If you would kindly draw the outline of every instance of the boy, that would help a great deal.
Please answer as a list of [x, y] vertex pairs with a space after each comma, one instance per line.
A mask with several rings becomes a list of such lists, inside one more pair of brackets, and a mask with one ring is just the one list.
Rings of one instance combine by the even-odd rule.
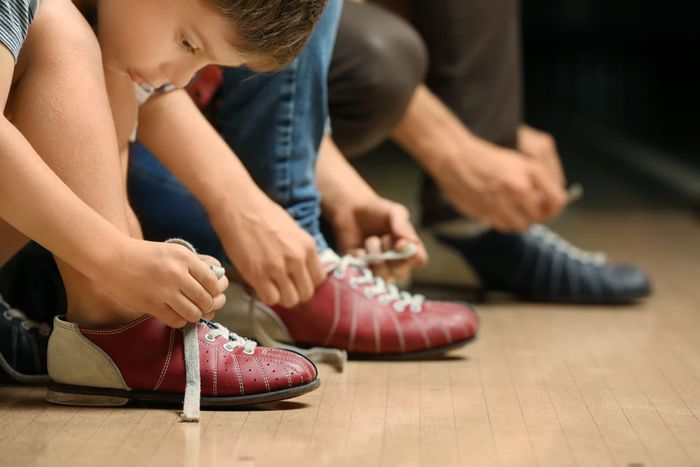
[[[197, 69], [215, 61], [227, 65], [248, 63], [261, 68], [280, 67], [295, 55], [308, 38], [322, 10], [324, 1], [275, 2], [249, 1], [133, 1], [97, 3], [99, 37], [103, 63], [93, 33], [71, 3], [60, 0], [44, 0], [20, 56], [11, 99], [7, 107], [15, 125], [26, 124], [37, 152], [55, 155], [57, 171], [76, 193], [91, 200], [96, 209], [121, 229], [121, 233], [79, 201], [41, 162], [9, 123], [2, 122], [3, 153], [2, 162], [2, 217], [70, 263], [81, 265], [78, 273], [59, 263], [69, 298], [68, 320], [58, 319], [49, 346], [49, 373], [56, 383], [49, 392], [49, 399], [58, 403], [119, 405], [134, 397], [178, 399], [186, 388], [183, 371], [187, 372], [187, 390], [199, 384], [198, 362], [203, 365], [205, 401], [215, 404], [240, 404], [291, 397], [318, 387], [315, 368], [303, 356], [262, 348], [210, 322], [198, 322], [203, 313], [210, 313], [222, 305], [226, 278], [217, 279], [207, 265], [179, 245], [145, 243], [127, 237], [140, 237], [140, 229], [127, 204], [124, 189], [127, 140], [137, 124], [134, 82], [148, 91], [166, 84], [183, 86]], [[9, 227], [1, 230], [4, 245], [12, 245], [0, 257], [4, 262], [24, 240]], [[194, 344], [184, 343], [182, 335], [165, 325], [180, 326], [194, 321]], [[6, 90], [10, 83], [12, 56], [3, 51], [1, 76]], [[152, 351], [135, 359], [133, 342], [146, 342]], [[215, 351], [213, 360], [195, 357], [200, 347]], [[27, 214], [18, 208], [21, 195], [33, 207]], [[103, 83], [107, 83], [114, 121], [111, 117]], [[57, 148], [52, 139], [58, 132], [65, 141]], [[3, 0], [3, 16], [15, 3]], [[36, 103], [42, 103], [41, 119], [36, 118]], [[92, 6], [91, 2], [78, 2], [85, 11]], [[266, 376], [277, 368], [280, 379]], [[93, 285], [82, 274], [101, 281]], [[211, 257], [204, 261], [218, 265]]]

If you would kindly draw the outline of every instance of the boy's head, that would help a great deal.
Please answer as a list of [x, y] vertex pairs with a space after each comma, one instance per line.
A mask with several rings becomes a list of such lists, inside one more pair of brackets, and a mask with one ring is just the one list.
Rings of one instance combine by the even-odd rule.
[[327, 0], [124, 0], [118, 1], [100, 0], [98, 12], [98, 29], [105, 65], [112, 70], [128, 73], [134, 81], [148, 84], [156, 88], [168, 82], [183, 88], [190, 80], [196, 71], [209, 64], [228, 66], [247, 66], [255, 70], [272, 71], [283, 67], [299, 54], [311, 35]]

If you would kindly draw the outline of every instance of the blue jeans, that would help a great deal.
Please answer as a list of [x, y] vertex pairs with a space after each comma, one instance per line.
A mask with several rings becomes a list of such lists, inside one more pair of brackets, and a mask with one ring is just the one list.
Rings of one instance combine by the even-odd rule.
[[[327, 77], [343, 0], [330, 0], [314, 34], [300, 56], [288, 68], [273, 74], [257, 74], [245, 69], [228, 69], [224, 71], [224, 82], [220, 91], [220, 100], [211, 121], [240, 159], [258, 185], [275, 201], [285, 208], [296, 221], [315, 238], [319, 252], [328, 246], [320, 230], [320, 195], [316, 186], [315, 168], [318, 152], [328, 121]], [[228, 262], [225, 252], [209, 221], [207, 212], [188, 190], [143, 147], [137, 143], [131, 149], [128, 187], [131, 204], [140, 220], [147, 239], [160, 240], [175, 236], [182, 237], [193, 243], [201, 253], [209, 254]], [[233, 191], [237, 187], [220, 187]]]

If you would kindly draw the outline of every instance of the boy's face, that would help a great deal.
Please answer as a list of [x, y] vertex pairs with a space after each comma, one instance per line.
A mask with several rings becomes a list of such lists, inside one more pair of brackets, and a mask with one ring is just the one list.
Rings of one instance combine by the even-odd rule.
[[234, 32], [231, 23], [203, 5], [200, 0], [100, 0], [98, 32], [105, 66], [112, 71], [127, 73], [133, 81], [157, 88], [169, 83], [181, 88], [187, 84], [198, 70], [207, 65], [240, 66], [245, 63], [244, 57], [230, 45]]

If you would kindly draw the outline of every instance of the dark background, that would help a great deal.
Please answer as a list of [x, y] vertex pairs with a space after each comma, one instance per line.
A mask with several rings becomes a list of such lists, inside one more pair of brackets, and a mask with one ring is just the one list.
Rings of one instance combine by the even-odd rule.
[[[562, 156], [569, 172], [597, 182], [585, 172], [591, 168], [576, 160], [584, 157], [604, 163], [604, 167], [625, 172], [631, 184], [658, 191], [654, 197], [665, 196], [668, 205], [700, 205], [700, 177], [695, 182], [695, 170], [700, 174], [700, 160], [697, 140], [700, 133], [700, 82], [696, 71], [700, 58], [700, 17], [694, 2], [671, 1], [659, 2], [624, 0], [526, 0], [522, 2], [526, 120], [553, 131], [562, 146]], [[673, 183], [674, 175], [659, 176], [666, 161], [690, 177], [681, 183]], [[611, 145], [611, 134], [621, 145]], [[642, 153], [646, 162], [639, 168]]]

